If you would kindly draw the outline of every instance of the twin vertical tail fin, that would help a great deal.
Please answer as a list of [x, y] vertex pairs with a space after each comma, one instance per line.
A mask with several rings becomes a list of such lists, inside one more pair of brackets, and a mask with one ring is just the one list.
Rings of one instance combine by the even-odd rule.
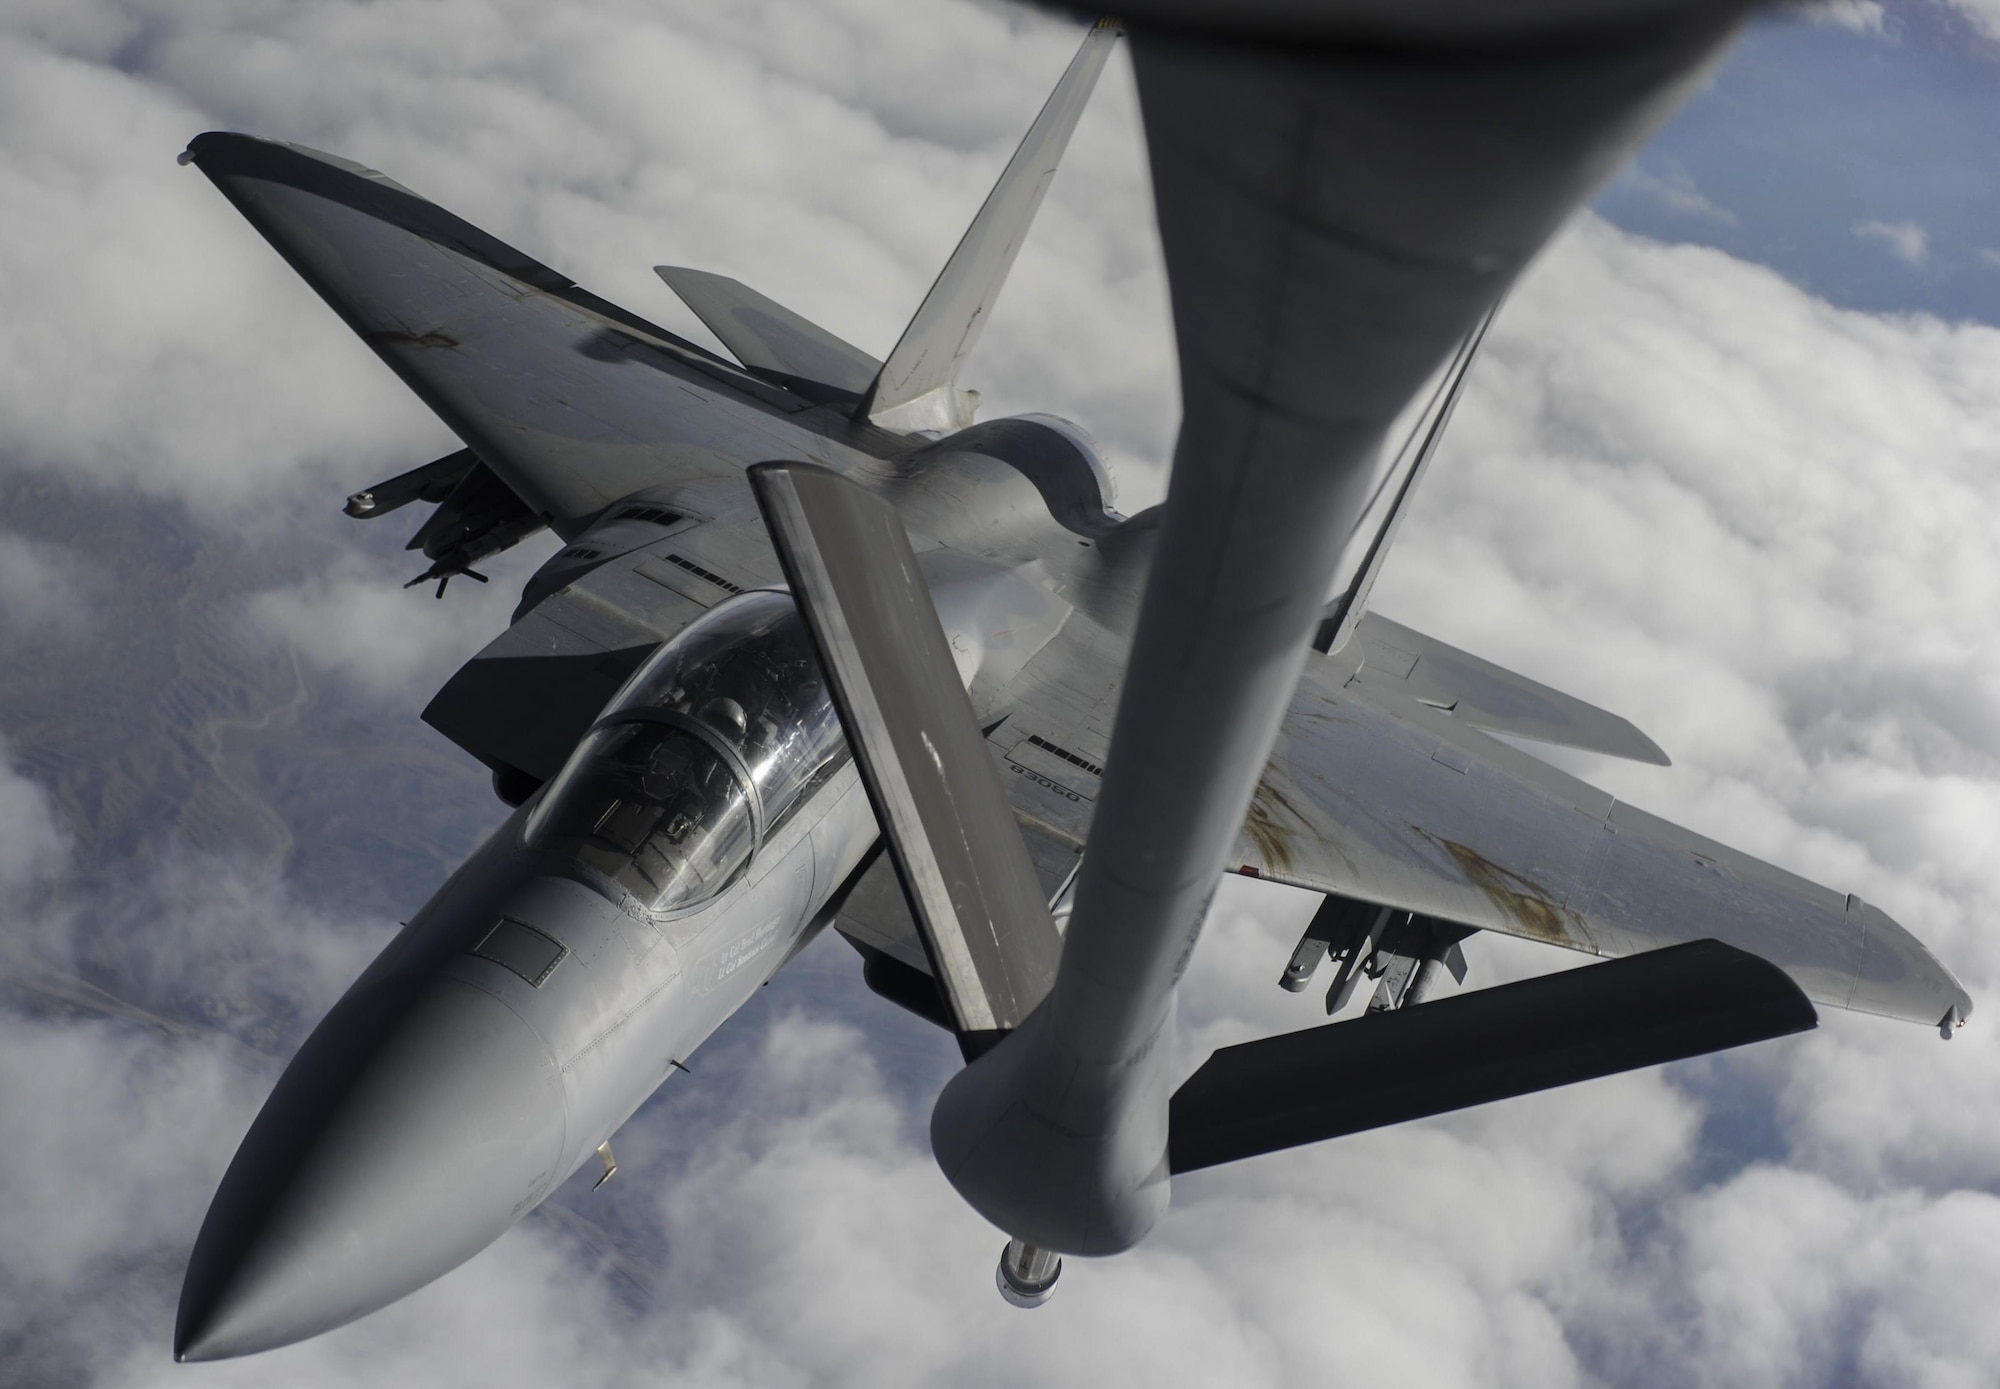
[[1422, 411], [1379, 485], [1377, 495], [1364, 511], [1356, 527], [1374, 522], [1375, 532], [1347, 584], [1325, 607], [1312, 646], [1322, 653], [1339, 650], [1347, 642], [1366, 613], [1370, 592], [1421, 482], [1452, 417], [1469, 370], [1500, 307], [1497, 301], [1464, 337], [1446, 365]]
[[975, 346], [1120, 31], [1111, 20], [1097, 21], [885, 363], [733, 279], [682, 267], [659, 266], [654, 269], [749, 371], [816, 399], [856, 403], [854, 416], [896, 433], [955, 430], [971, 424], [978, 396], [957, 386], [960, 368]]
[[856, 414], [883, 428], [899, 432], [959, 429], [971, 423], [978, 396], [958, 387], [959, 368], [975, 346], [1120, 30], [1112, 20], [1102, 19], [1093, 28], [865, 395]]

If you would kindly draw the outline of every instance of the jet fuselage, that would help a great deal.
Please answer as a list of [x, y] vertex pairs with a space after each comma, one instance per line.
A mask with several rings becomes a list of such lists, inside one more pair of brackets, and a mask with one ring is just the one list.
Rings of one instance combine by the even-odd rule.
[[[581, 1166], [687, 1057], [806, 941], [830, 896], [853, 874], [877, 841], [876, 821], [835, 725], [804, 740], [808, 757], [788, 788], [774, 757], [757, 763], [755, 717], [724, 696], [675, 688], [657, 703], [731, 704], [703, 715], [618, 701], [559, 776], [516, 811], [428, 902], [341, 999], [294, 1058], [226, 1174], [195, 1248], [182, 1305], [176, 1352], [189, 1360], [238, 1355], [297, 1341], [383, 1307], [446, 1272], [497, 1238]], [[626, 688], [644, 690], [649, 674], [745, 606], [791, 609], [782, 595], [753, 592], [724, 605], [663, 650]], [[752, 810], [751, 797], [774, 789], [793, 793], [784, 809]], [[724, 765], [731, 734], [751, 753]], [[721, 787], [702, 802], [703, 776]], [[767, 746], [793, 730], [767, 729]]]

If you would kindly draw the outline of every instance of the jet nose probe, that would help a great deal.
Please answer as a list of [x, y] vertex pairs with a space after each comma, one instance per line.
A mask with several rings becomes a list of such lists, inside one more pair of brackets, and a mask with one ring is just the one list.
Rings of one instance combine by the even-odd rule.
[[175, 1359], [201, 1361], [241, 1355], [295, 1342], [379, 1309], [442, 1274], [497, 1237], [558, 1178], [566, 1118], [558, 1073], [542, 1038], [494, 996], [452, 977], [396, 978], [359, 984], [324, 1020], [286, 1072], [230, 1165], [200, 1231], [183, 1287], [174, 1340]]

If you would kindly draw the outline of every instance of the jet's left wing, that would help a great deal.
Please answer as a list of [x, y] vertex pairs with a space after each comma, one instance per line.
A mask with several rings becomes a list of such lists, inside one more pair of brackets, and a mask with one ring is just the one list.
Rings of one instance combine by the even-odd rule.
[[740, 477], [742, 458], [801, 456], [802, 435], [785, 422], [814, 404], [584, 290], [571, 280], [371, 169], [316, 150], [237, 134], [211, 132], [194, 138], [181, 158], [199, 167], [327, 303], [532, 511], [568, 540], [606, 506], [647, 486], [711, 476]]

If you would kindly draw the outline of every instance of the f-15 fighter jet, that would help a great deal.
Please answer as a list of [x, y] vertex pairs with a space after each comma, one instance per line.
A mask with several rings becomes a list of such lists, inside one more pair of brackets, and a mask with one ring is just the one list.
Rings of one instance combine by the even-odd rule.
[[[528, 582], [512, 625], [445, 684], [423, 717], [486, 766], [513, 814], [430, 900], [309, 1036], [240, 1146], [199, 1234], [183, 1289], [174, 1353], [200, 1361], [302, 1340], [385, 1306], [474, 1255], [587, 1163], [692, 1050], [824, 926], [856, 946], [873, 989], [955, 1033], [966, 1060], [933, 1110], [934, 1154], [965, 1200], [1009, 1235], [996, 1279], [1023, 1306], [1048, 1297], [1064, 1255], [1114, 1255], [1163, 1218], [1174, 1173], [1809, 1028], [1827, 1005], [1953, 1030], [1971, 1005], [1952, 975], [1884, 913], [1621, 804], [1489, 733], [1665, 762], [1631, 724], [1372, 613], [1367, 598], [1500, 297], [1521, 266], [1727, 40], [1741, 7], [1674, 0], [1136, 4], [1130, 32], [1177, 332], [1185, 412], [1164, 505], [1127, 518], [1085, 431], [1046, 415], [981, 420], [959, 377], [1119, 29], [1097, 24], [900, 340], [881, 361], [730, 278], [677, 267], [658, 272], [736, 358], [729, 361], [608, 302], [367, 167], [294, 145], [204, 133], [184, 153], [466, 446], [348, 500], [357, 518], [434, 502], [414, 540], [439, 587], [544, 525], [565, 544]], [[1225, 871], [1325, 894], [1279, 983], [1330, 977], [1329, 1014], [1372, 985], [1365, 1015], [1218, 1051], [1175, 1089], [1168, 1069], [1175, 989]], [[1465, 936], [1484, 929], [1602, 957], [1586, 968], [1430, 999]]]

